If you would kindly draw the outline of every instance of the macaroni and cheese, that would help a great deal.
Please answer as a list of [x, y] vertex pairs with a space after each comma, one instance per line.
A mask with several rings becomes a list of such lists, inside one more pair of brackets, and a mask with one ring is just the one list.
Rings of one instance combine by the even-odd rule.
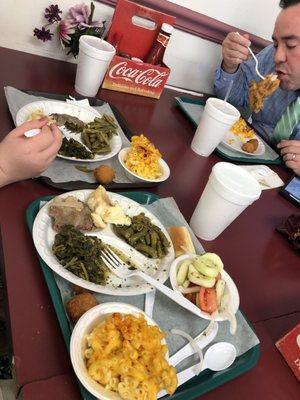
[[107, 318], [105, 322], [95, 327], [91, 333], [87, 336], [88, 347], [85, 352], [86, 362], [89, 375], [96, 381], [105, 387], [106, 389], [118, 392], [121, 398], [127, 400], [156, 400], [159, 391], [165, 389], [169, 394], [173, 394], [177, 386], [177, 377], [175, 368], [169, 365], [166, 359], [167, 346], [161, 342], [165, 335], [157, 326], [149, 325], [142, 314], [137, 317], [130, 315], [124, 315], [119, 313], [115, 313]]

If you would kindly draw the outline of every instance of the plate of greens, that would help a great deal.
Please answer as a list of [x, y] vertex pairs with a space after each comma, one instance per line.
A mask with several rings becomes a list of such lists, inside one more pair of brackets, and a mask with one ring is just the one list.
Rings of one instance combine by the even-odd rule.
[[30, 103], [22, 107], [18, 112], [16, 116], [16, 125], [18, 126], [25, 122], [45, 116], [49, 117], [49, 123], [53, 123], [57, 124], [64, 134], [63, 142], [58, 154], [58, 157], [73, 161], [86, 162], [97, 162], [111, 158], [119, 152], [122, 146], [120, 131], [120, 127], [113, 116], [105, 114], [101, 115], [94, 109], [60, 101], [50, 101], [47, 100]]
[[[95, 196], [95, 190], [78, 190], [65, 193], [55, 198], [41, 208], [35, 219], [33, 227], [33, 240], [38, 254], [53, 271], [68, 281], [92, 291], [107, 294], [128, 296], [141, 294], [151, 291], [152, 287], [140, 278], [134, 276], [123, 280], [111, 273], [101, 260], [101, 250], [106, 246], [111, 247], [132, 268], [139, 268], [163, 283], [167, 280], [171, 263], [174, 259], [174, 249], [168, 232], [157, 218], [140, 204], [122, 195], [110, 192], [104, 192], [104, 200]], [[103, 210], [105, 215], [112, 214], [117, 222], [122, 212], [128, 223], [108, 223], [103, 228], [92, 226], [89, 222], [89, 209], [91, 201]], [[68, 202], [72, 210], [67, 218], [68, 224], [59, 225], [53, 215], [66, 217]], [[74, 210], [83, 207], [83, 220], [79, 222], [79, 217]], [[54, 204], [62, 205], [61, 209], [53, 209]], [[71, 225], [73, 220], [75, 225]]]

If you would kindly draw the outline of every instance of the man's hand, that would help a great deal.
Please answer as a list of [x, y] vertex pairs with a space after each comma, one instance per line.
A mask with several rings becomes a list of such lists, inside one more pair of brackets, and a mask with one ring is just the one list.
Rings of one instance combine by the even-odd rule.
[[222, 68], [225, 72], [230, 73], [234, 73], [238, 69], [239, 65], [247, 59], [249, 55], [248, 47], [252, 44], [249, 40], [249, 35], [247, 34], [241, 35], [236, 32], [230, 32], [223, 41], [222, 46], [222, 51], [223, 59]]
[[[56, 125], [47, 126], [48, 118], [42, 118], [44, 119], [26, 122], [9, 133], [0, 144], [0, 187], [19, 180], [30, 178], [40, 175], [50, 164], [55, 157], [62, 143], [62, 134]], [[28, 137], [24, 136], [25, 132], [32, 129], [41, 129], [40, 133], [33, 137]]]
[[277, 146], [280, 150], [281, 155], [283, 156], [283, 160], [285, 161], [285, 165], [289, 168], [292, 169], [295, 174], [300, 176], [300, 140], [282, 140]]

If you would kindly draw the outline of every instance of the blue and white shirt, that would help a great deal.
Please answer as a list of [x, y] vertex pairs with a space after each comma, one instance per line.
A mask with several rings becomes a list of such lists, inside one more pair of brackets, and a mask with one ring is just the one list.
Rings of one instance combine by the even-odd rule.
[[[232, 80], [233, 84], [228, 101], [235, 106], [240, 107], [245, 107], [249, 105], [248, 94], [248, 88], [251, 81], [260, 79], [255, 72], [255, 62], [252, 58], [241, 64], [237, 71], [233, 74], [226, 73], [221, 67], [216, 70], [215, 77], [215, 81], [214, 85], [216, 94], [219, 98], [224, 98], [228, 87]], [[299, 90], [295, 91], [284, 91], [279, 87], [273, 94], [265, 99], [264, 106], [260, 112], [252, 114], [252, 124], [255, 130], [270, 144], [275, 146], [276, 144], [273, 134], [276, 125], [287, 106], [299, 96]], [[275, 72], [274, 55], [275, 50], [273, 45], [270, 45], [257, 54], [258, 62], [258, 69], [263, 76]], [[296, 139], [300, 140], [300, 120], [294, 129], [290, 139]]]

